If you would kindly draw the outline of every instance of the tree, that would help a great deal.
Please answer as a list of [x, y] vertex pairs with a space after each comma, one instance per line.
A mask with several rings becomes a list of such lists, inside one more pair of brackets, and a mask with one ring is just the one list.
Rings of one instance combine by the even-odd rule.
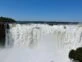
[[0, 17], [0, 22], [16, 22], [14, 19], [6, 17]]

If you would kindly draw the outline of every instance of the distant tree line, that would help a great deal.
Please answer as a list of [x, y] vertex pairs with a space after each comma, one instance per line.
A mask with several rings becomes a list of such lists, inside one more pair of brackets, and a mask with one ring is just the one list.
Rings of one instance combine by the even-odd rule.
[[3, 17], [1, 15], [0, 20], [0, 22], [15, 22], [17, 20], [11, 19], [13, 18]]

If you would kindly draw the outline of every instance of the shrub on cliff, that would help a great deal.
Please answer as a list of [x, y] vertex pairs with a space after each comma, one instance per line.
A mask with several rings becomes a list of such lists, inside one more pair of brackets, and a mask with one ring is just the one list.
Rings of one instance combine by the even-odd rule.
[[69, 53], [69, 58], [75, 61], [78, 60], [80, 62], [82, 62], [82, 47], [79, 47], [81, 48], [77, 48], [76, 50], [71, 50]]

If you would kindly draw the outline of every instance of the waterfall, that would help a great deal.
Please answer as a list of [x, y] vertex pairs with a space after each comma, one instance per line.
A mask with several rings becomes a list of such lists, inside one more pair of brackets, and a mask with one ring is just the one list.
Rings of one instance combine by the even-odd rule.
[[[46, 55], [47, 53], [52, 55], [49, 56], [55, 58], [54, 60], [56, 60], [55, 56], [56, 57], [57, 56], [58, 58], [62, 57], [60, 58], [65, 57], [67, 60], [68, 56], [67, 56], [70, 50], [72, 49], [76, 49], [78, 47], [82, 47], [82, 27], [78, 25], [51, 25], [53, 26], [46, 24], [9, 24], [10, 28], [6, 33], [7, 35], [6, 40], [7, 38], [6, 43], [6, 45], [13, 48], [26, 48], [35, 49], [39, 51], [42, 51], [40, 50], [46, 51]], [[62, 60], [61, 62], [63, 62]]]
[[[33, 47], [37, 45], [37, 44], [43, 36], [49, 35], [52, 34], [54, 38], [54, 42], [57, 42], [58, 44], [58, 48], [59, 46], [63, 48], [66, 44], [66, 46], [69, 45], [71, 46], [69, 47], [74, 47], [74, 48], [78, 46], [78, 44], [82, 43], [81, 42], [82, 34], [82, 27], [80, 27], [77, 25], [55, 25], [51, 26], [46, 24], [10, 24], [10, 30], [8, 31], [7, 29], [6, 34], [7, 34], [6, 38], [7, 36], [7, 41], [9, 45], [13, 43], [13, 47]], [[65, 27], [67, 28], [64, 28]]]

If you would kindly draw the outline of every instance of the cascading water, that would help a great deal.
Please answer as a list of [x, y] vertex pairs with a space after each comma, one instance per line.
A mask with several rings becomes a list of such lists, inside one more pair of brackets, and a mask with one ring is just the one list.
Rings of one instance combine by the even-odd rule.
[[[53, 25], [53, 26], [46, 24], [10, 24], [10, 26], [9, 24], [10, 28], [7, 34], [6, 41], [7, 39], [6, 43], [7, 47], [18, 48], [28, 48], [32, 50], [31, 52], [32, 55], [34, 56], [28, 56], [30, 57], [28, 61], [29, 62], [61, 62], [59, 61], [64, 62], [69, 62], [69, 60], [68, 55], [70, 50], [72, 49], [76, 49], [77, 47], [81, 47], [82, 45], [82, 27], [79, 25]], [[37, 54], [39, 58], [37, 59], [31, 57], [34, 57], [35, 55], [35, 58]], [[32, 53], [34, 53], [35, 50], [35, 54], [33, 54]]]

